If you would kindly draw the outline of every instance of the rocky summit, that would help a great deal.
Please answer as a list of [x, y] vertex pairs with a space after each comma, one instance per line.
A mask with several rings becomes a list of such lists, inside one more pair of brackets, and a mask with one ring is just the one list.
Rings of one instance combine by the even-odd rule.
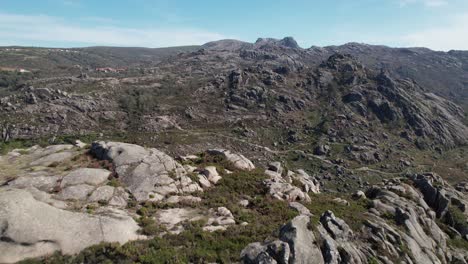
[[301, 48], [292, 37], [282, 39], [260, 38], [254, 43], [223, 39], [200, 46], [155, 49], [98, 47], [70, 49], [69, 53], [54, 49], [28, 48], [0, 48], [0, 69], [30, 67], [27, 72], [0, 70], [0, 263], [373, 263], [443, 264], [468, 263], [468, 132], [466, 80], [468, 57], [463, 51], [437, 52], [421, 48], [401, 49], [352, 43], [341, 46]]

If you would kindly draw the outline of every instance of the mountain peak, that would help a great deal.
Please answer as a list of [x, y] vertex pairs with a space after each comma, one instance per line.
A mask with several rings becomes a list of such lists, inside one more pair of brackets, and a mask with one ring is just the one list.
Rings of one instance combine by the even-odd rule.
[[285, 47], [290, 48], [301, 48], [293, 37], [286, 37], [282, 39], [268, 38], [258, 38], [256, 42], [255, 41], [255, 45], [259, 46], [272, 45]]
[[250, 43], [232, 39], [223, 39], [225, 40], [221, 40], [209, 42], [201, 46], [204, 48], [214, 50], [235, 50], [252, 46], [252, 44]]

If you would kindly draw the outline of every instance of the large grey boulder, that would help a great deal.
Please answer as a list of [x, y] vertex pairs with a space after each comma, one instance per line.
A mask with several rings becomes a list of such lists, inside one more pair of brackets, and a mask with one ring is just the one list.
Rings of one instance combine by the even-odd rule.
[[334, 239], [339, 240], [339, 239], [346, 240], [353, 234], [351, 230], [344, 220], [341, 219], [334, 216], [333, 212], [329, 211], [327, 211], [321, 216], [320, 221], [321, 223], [327, 231]]
[[141, 146], [137, 145], [124, 143], [114, 142], [94, 142], [91, 147], [91, 153], [94, 154], [97, 158], [105, 160], [111, 160], [117, 167], [125, 165], [130, 165], [134, 163], [141, 162], [145, 156], [149, 154], [148, 150]]
[[51, 154], [65, 151], [73, 149], [74, 146], [69, 144], [63, 144], [61, 145], [54, 145], [48, 146], [44, 148], [41, 148], [37, 146], [33, 147], [33, 153], [31, 154], [36, 154], [42, 156], [46, 156]]
[[44, 167], [50, 166], [54, 164], [60, 163], [70, 159], [74, 156], [77, 155], [73, 152], [64, 151], [64, 152], [53, 153], [49, 155], [40, 158], [30, 163], [31, 166], [46, 166]]
[[108, 185], [99, 187], [95, 190], [92, 193], [88, 199], [88, 201], [92, 202], [109, 201], [112, 197], [114, 194], [115, 188], [111, 186], [106, 186]]
[[281, 228], [279, 240], [277, 240], [263, 244], [258, 242], [249, 244], [249, 245], [241, 251], [241, 259], [242, 263], [254, 264], [255, 263], [280, 263], [284, 264], [291, 263], [316, 263], [320, 264], [324, 262], [321, 251], [317, 244], [318, 243], [313, 232], [309, 228], [310, 220], [310, 216], [304, 215], [300, 215], [293, 219]]
[[283, 169], [281, 163], [279, 162], [272, 162], [268, 164], [268, 166], [267, 170], [272, 171], [280, 175], [283, 173]]
[[125, 189], [121, 187], [118, 187], [114, 189], [113, 197], [109, 200], [109, 205], [119, 207], [123, 207], [124, 209], [127, 205], [127, 201], [129, 200], [129, 195]]
[[428, 205], [434, 209], [437, 214], [437, 217], [443, 217], [447, 211], [450, 203], [449, 199], [445, 196], [444, 191], [442, 191], [433, 186], [433, 183], [436, 182], [440, 183], [441, 181], [437, 175], [433, 174], [428, 174], [424, 175], [413, 175], [412, 179], [416, 186], [424, 196], [424, 199]]
[[229, 225], [233, 225], [237, 223], [236, 222], [233, 215], [230, 210], [225, 207], [219, 207], [215, 210], [216, 209], [210, 209], [209, 212], [210, 217], [208, 219], [206, 224], [203, 228], [203, 230], [207, 231], [211, 231], [226, 230]]
[[220, 230], [226, 230], [230, 226], [236, 224], [236, 223], [232, 214], [227, 208], [223, 207], [219, 207], [215, 209], [204, 210], [193, 208], [174, 208], [159, 210], [155, 215], [156, 220], [167, 229], [170, 233], [174, 234], [178, 234], [184, 230], [183, 223], [193, 221], [203, 220], [207, 220], [207, 221], [203, 228], [204, 231], [212, 232]]
[[64, 200], [86, 200], [88, 196], [95, 188], [95, 187], [90, 185], [84, 184], [81, 184], [77, 185], [69, 186], [63, 189], [55, 196], [57, 199]]
[[261, 243], [257, 242], [249, 244], [248, 246], [241, 251], [241, 257], [242, 263], [251, 264], [261, 263], [264, 264], [285, 264], [289, 263], [290, 257], [291, 252], [288, 243], [276, 240], [263, 246]]
[[8, 186], [16, 188], [23, 188], [34, 187], [41, 190], [48, 192], [52, 191], [53, 189], [57, 184], [60, 179], [60, 177], [56, 176], [21, 176], [10, 182], [8, 182]]
[[[73, 150], [74, 146], [72, 145], [54, 145], [44, 148], [40, 148], [42, 147], [36, 146], [32, 147], [26, 150], [28, 154], [32, 159], [29, 166], [45, 166], [45, 167], [60, 163], [66, 161], [70, 159], [78, 153]], [[9, 154], [17, 155], [21, 153], [14, 151]]]
[[233, 153], [228, 150], [220, 149], [211, 149], [207, 151], [207, 152], [212, 155], [218, 155], [222, 156], [228, 161], [232, 163], [235, 168], [242, 170], [247, 170], [249, 171], [255, 169], [254, 165], [251, 161], [241, 154]]
[[148, 149], [137, 145], [114, 142], [94, 142], [91, 147], [91, 151], [97, 158], [110, 160], [114, 163], [116, 172], [119, 176], [119, 178], [138, 201], [144, 201], [148, 200], [159, 201], [172, 194], [193, 193], [193, 192], [202, 191], [202, 189], [198, 183], [192, 181], [187, 175], [187, 173], [183, 166], [166, 154], [154, 148]]
[[269, 191], [269, 194], [273, 197], [280, 200], [284, 200], [292, 202], [293, 201], [302, 201], [307, 203], [312, 201], [309, 195], [301, 190], [299, 187], [294, 186], [289, 183], [285, 182], [278, 182], [270, 180], [266, 180], [265, 183]]
[[110, 171], [103, 169], [85, 168], [81, 168], [73, 171], [68, 174], [62, 179], [61, 186], [64, 187], [72, 185], [85, 184], [96, 186], [104, 183], [108, 178], [111, 173]]
[[183, 231], [182, 222], [196, 221], [204, 219], [204, 216], [202, 211], [198, 209], [192, 208], [172, 208], [160, 210], [156, 213], [155, 217], [158, 222], [167, 229], [169, 233], [177, 234]]
[[323, 156], [328, 155], [331, 149], [330, 150], [330, 146], [321, 144], [322, 145], [318, 145], [314, 150], [314, 154], [317, 155]]
[[103, 210], [102, 214], [91, 215], [83, 213], [66, 211], [37, 200], [27, 190], [7, 188], [0, 188], [0, 195], [0, 243], [0, 263], [13, 263], [28, 258], [43, 256], [50, 254], [58, 250], [65, 254], [75, 254], [89, 246], [105, 242], [115, 242], [124, 243], [130, 240], [145, 238], [137, 233], [139, 228], [137, 224], [132, 218], [122, 211], [112, 210]]
[[201, 173], [206, 177], [208, 181], [214, 184], [215, 184], [222, 178], [217, 171], [216, 167], [214, 166], [207, 166]]
[[289, 205], [289, 207], [294, 209], [302, 215], [312, 216], [312, 215], [309, 209], [300, 203], [298, 202], [290, 202]]
[[309, 263], [313, 262], [318, 264], [320, 263], [324, 263], [320, 249], [316, 244], [316, 239], [314, 233], [310, 230], [308, 226], [310, 221], [310, 217], [305, 215], [299, 215], [292, 220], [287, 224], [281, 228], [280, 233], [280, 240], [285, 242], [289, 244], [291, 250], [292, 258], [292, 263]]
[[289, 171], [287, 176], [298, 181], [302, 184], [302, 188], [304, 192], [320, 193], [320, 186], [319, 182], [308, 174], [304, 171], [305, 170], [300, 169], [294, 172], [290, 171]]
[[[270, 195], [277, 199], [282, 200], [286, 200], [292, 202], [296, 201], [309, 202], [311, 201], [311, 199], [307, 192], [319, 193], [320, 191], [319, 183], [315, 179], [310, 176], [303, 170], [297, 170], [296, 172], [288, 171], [287, 176], [283, 177], [278, 171], [283, 171], [279, 163], [272, 163], [266, 171], [265, 169], [265, 174], [270, 178], [264, 181], [265, 186], [268, 188]], [[300, 186], [295, 186], [292, 184], [294, 179], [302, 185]]]
[[320, 225], [316, 228], [319, 231], [321, 244], [322, 253], [326, 263], [331, 263], [335, 264], [342, 263], [367, 263], [367, 256], [364, 254], [363, 249], [362, 242], [355, 240], [352, 231], [343, 219], [337, 217], [330, 211], [325, 211], [320, 218]]

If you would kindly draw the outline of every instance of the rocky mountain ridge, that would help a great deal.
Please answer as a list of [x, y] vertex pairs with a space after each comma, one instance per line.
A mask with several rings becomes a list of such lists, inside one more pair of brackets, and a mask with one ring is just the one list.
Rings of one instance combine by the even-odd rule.
[[[468, 134], [463, 109], [451, 101], [429, 92], [414, 80], [394, 78], [388, 71], [368, 68], [353, 56], [337, 53], [321, 61], [305, 49], [296, 48], [292, 39], [280, 40], [265, 39], [249, 45], [235, 41], [224, 41], [207, 44], [205, 48], [163, 60], [157, 66], [137, 75], [83, 75], [71, 77], [37, 78], [16, 86], [0, 99], [0, 106], [3, 112], [0, 125], [5, 148], [19, 144], [29, 144], [33, 141], [64, 143], [70, 138], [111, 139], [157, 147], [173, 155], [185, 155], [196, 149], [226, 145], [261, 163], [274, 159], [286, 160], [291, 163], [302, 163], [309, 159], [316, 159], [311, 164], [317, 171], [322, 158], [342, 168], [370, 167], [375, 171], [383, 171], [379, 177], [409, 169], [433, 170], [430, 164], [440, 173], [447, 170], [438, 166], [451, 167], [447, 177], [456, 183], [462, 180], [465, 173], [464, 155]], [[454, 153], [455, 157], [450, 157], [445, 153]], [[347, 170], [340, 169], [340, 175]]]
[[[377, 70], [383, 68], [390, 72], [394, 78], [412, 78], [432, 92], [466, 106], [467, 92], [466, 93], [468, 55], [466, 51], [452, 50], [448, 52], [435, 51], [425, 48], [395, 48], [379, 45], [371, 45], [352, 42], [338, 46], [313, 47], [302, 49], [292, 37], [287, 37], [283, 39], [259, 38], [255, 44], [236, 40], [223, 40], [211, 42], [200, 46], [192, 46], [168, 48], [158, 48], [154, 49], [144, 48], [94, 47], [66, 49], [31, 48], [25, 47], [0, 47], [0, 67], [13, 68], [22, 68], [41, 71], [40, 76], [64, 76], [72, 74], [78, 75], [80, 70], [87, 69], [93, 70], [100, 67], [127, 67], [131, 66], [140, 68], [153, 67], [165, 58], [171, 57], [181, 52], [189, 52], [196, 51], [202, 48], [238, 51], [242, 49], [251, 49], [255, 46], [267, 46], [273, 44], [277, 46], [289, 47], [306, 51], [310, 56], [314, 57], [315, 65], [335, 53], [351, 54], [361, 61], [365, 66]], [[17, 59], [24, 56], [23, 60]]]
[[[209, 45], [212, 52], [206, 54], [202, 51], [180, 56], [178, 60], [171, 60], [160, 66], [159, 71], [168, 73], [178, 67], [184, 67], [178, 63], [192, 63], [198, 60], [200, 69], [203, 72], [210, 68], [209, 57], [219, 54], [239, 56], [239, 67], [243, 63], [254, 64], [261, 54], [263, 65], [259, 68], [248, 67], [227, 71], [225, 76], [209, 81], [207, 88], [213, 86], [218, 94], [227, 88], [228, 96], [224, 99], [228, 109], [239, 110], [250, 104], [265, 108], [268, 90], [272, 89], [272, 95], [291, 84], [302, 89], [291, 93], [297, 97], [301, 91], [309, 94], [304, 98], [317, 104], [311, 97], [323, 96], [324, 92], [338, 93], [337, 88], [350, 87], [355, 90], [344, 97], [342, 101], [356, 106], [361, 115], [366, 115], [368, 111], [365, 107], [369, 107], [382, 122], [394, 121], [403, 117], [418, 135], [441, 138], [441, 143], [450, 147], [456, 144], [464, 144], [467, 137], [466, 127], [462, 122], [464, 115], [462, 109], [432, 94], [425, 92], [423, 88], [410, 80], [403, 81], [393, 79], [386, 73], [378, 74], [374, 71], [365, 68], [350, 56], [334, 55], [314, 69], [306, 64], [312, 58], [294, 46], [290, 47], [282, 42], [290, 43], [286, 40], [281, 40], [261, 39], [254, 46], [253, 50], [242, 48], [238, 54], [231, 51], [218, 51], [215, 46]], [[128, 109], [119, 109], [117, 97], [115, 102], [109, 101], [105, 104], [98, 103], [100, 96], [80, 96], [71, 98], [69, 93], [56, 90], [57, 96], [48, 88], [36, 90], [32, 86], [20, 89], [18, 93], [2, 98], [3, 109], [15, 116], [30, 112], [42, 112], [37, 107], [43, 107], [47, 104], [38, 104], [38, 96], [46, 102], [53, 100], [58, 103], [53, 122], [44, 121], [50, 125], [58, 123], [58, 128], [44, 127], [48, 131], [33, 131], [37, 135], [49, 135], [51, 130], [64, 129], [67, 124], [67, 112], [78, 117], [80, 113], [95, 112], [104, 112], [106, 107], [112, 119], [122, 115], [122, 110], [128, 113]], [[66, 84], [79, 85], [83, 82], [87, 86], [98, 81], [101, 86], [107, 86], [114, 90], [119, 87], [134, 86], [131, 82], [148, 81], [157, 82], [158, 77], [121, 79], [99, 79], [91, 80], [69, 79], [43, 80], [49, 86], [71, 86]], [[361, 104], [360, 86], [368, 83], [381, 94], [376, 97], [387, 97], [386, 102], [379, 98], [377, 102], [368, 99], [367, 106]], [[6, 131], [10, 136], [23, 138], [32, 132], [22, 131]], [[293, 99], [298, 110], [306, 106], [307, 101]], [[393, 100], [403, 112], [397, 113], [388, 100]], [[427, 114], [444, 119], [438, 121], [428, 120]], [[288, 101], [288, 96], [280, 95], [277, 100]], [[285, 54], [278, 55], [285, 46], [288, 50]], [[431, 101], [430, 106], [423, 106], [425, 101]], [[401, 85], [402, 89], [395, 91], [396, 87]], [[194, 81], [190, 78], [181, 82]], [[408, 97], [404, 103], [402, 100], [404, 96]], [[94, 120], [87, 120], [91, 126]], [[193, 71], [192, 67], [188, 69], [189, 73]], [[29, 104], [33, 106], [21, 109]], [[211, 68], [220, 66], [212, 64]], [[278, 112], [280, 108], [271, 109]], [[30, 127], [24, 130], [35, 130]], [[410, 106], [411, 102], [419, 102]], [[199, 91], [200, 96], [205, 92]], [[38, 123], [45, 123], [42, 119]], [[101, 96], [107, 93], [100, 92]], [[444, 128], [446, 122], [450, 123]], [[8, 130], [7, 126], [2, 130]], [[97, 116], [92, 119], [101, 118]]]

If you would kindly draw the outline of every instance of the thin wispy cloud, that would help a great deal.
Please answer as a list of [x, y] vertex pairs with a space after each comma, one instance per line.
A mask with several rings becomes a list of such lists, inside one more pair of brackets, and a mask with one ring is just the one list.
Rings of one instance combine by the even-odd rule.
[[[82, 43], [84, 45], [99, 45], [132, 46], [159, 47], [200, 44], [221, 39], [228, 37], [221, 34], [200, 29], [192, 28], [142, 28], [120, 27], [108, 25], [102, 23], [98, 26], [84, 26], [76, 25], [62, 18], [40, 15], [25, 15], [0, 13], [0, 45], [11, 45], [19, 43], [29, 43], [34, 44], [40, 42]], [[101, 21], [107, 20], [102, 17]], [[92, 18], [96, 20], [100, 18]]]
[[438, 7], [446, 5], [449, 5], [448, 0], [399, 0], [400, 7], [403, 7], [408, 6], [414, 4], [421, 4], [427, 7]]
[[446, 24], [435, 27], [429, 28], [416, 32], [408, 34], [402, 37], [403, 42], [410, 46], [427, 47], [437, 50], [443, 50], [445, 51], [453, 49], [466, 50], [468, 49], [468, 26], [468, 13], [455, 16]]
[[88, 22], [92, 22], [97, 23], [110, 25], [117, 24], [120, 22], [114, 19], [102, 17], [97, 17], [93, 16], [91, 17], [87, 16], [89, 17], [84, 17], [80, 18], [80, 20]]

